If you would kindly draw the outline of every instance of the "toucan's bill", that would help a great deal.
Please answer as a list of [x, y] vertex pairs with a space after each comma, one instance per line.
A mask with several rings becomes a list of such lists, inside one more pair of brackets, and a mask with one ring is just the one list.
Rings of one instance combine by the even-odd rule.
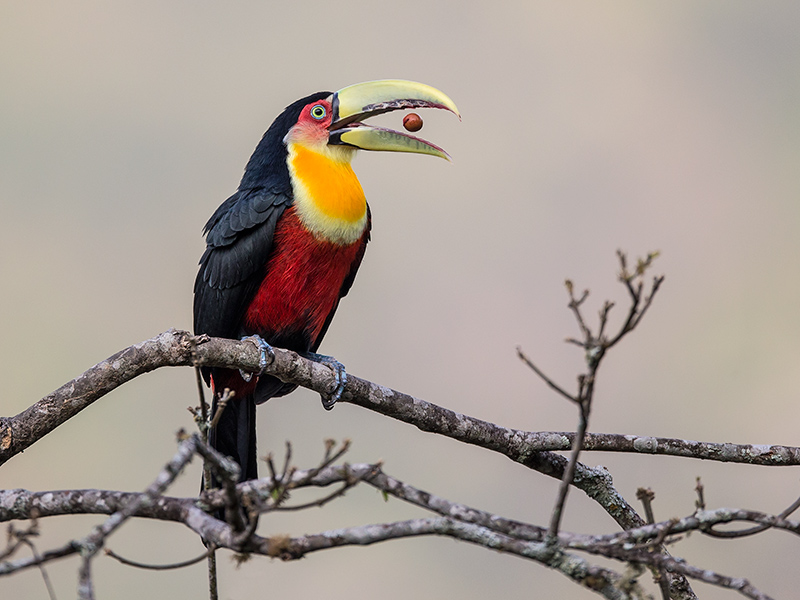
[[368, 125], [363, 122], [367, 118], [395, 110], [425, 108], [437, 108], [451, 111], [460, 118], [460, 114], [454, 102], [442, 92], [425, 84], [402, 80], [379, 80], [348, 86], [334, 93], [332, 98], [333, 120], [330, 126], [329, 144], [348, 145], [367, 150], [408, 152], [433, 155], [450, 160], [449, 155], [441, 148], [425, 140], [406, 133], [390, 129]]

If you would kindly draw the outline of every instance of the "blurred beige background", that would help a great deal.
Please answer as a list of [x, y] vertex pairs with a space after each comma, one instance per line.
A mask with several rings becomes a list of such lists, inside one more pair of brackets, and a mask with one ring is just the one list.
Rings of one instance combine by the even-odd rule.
[[[591, 430], [724, 441], [799, 445], [797, 392], [800, 328], [800, 5], [796, 2], [406, 2], [402, 3], [122, 2], [7, 0], [0, 5], [0, 356], [4, 381], [0, 413], [10, 416], [119, 349], [173, 327], [191, 327], [191, 293], [206, 218], [235, 189], [245, 163], [270, 121], [290, 102], [312, 92], [377, 78], [408, 78], [437, 86], [457, 101], [464, 118], [428, 113], [422, 135], [450, 151], [454, 164], [426, 157], [362, 153], [355, 165], [373, 208], [374, 236], [354, 289], [342, 305], [322, 348], [356, 374], [465, 413], [519, 429], [574, 430], [575, 411], [541, 384], [514, 356], [517, 344], [563, 385], [571, 385], [583, 359], [563, 338], [577, 334], [562, 285], [566, 276], [590, 290], [589, 315], [608, 297], [624, 304], [625, 292], [615, 281], [617, 247], [637, 256], [658, 248], [666, 285], [639, 330], [609, 356], [601, 374]], [[419, 539], [320, 553], [289, 565], [258, 557], [239, 569], [222, 557], [222, 598], [572, 598], [596, 597], [536, 564], [444, 539]], [[323, 412], [317, 396], [301, 391], [260, 407], [260, 452], [279, 451], [291, 439], [299, 466], [310, 466], [321, 455], [323, 438], [353, 439], [350, 462], [384, 460], [386, 472], [439, 495], [533, 523], [546, 524], [557, 484], [495, 455], [435, 437], [349, 405]], [[192, 425], [186, 407], [196, 402], [192, 370], [175, 368], [144, 376], [112, 394], [1, 468], [0, 487], [143, 489], [173, 453], [175, 430]], [[695, 476], [703, 477], [709, 507], [732, 506], [778, 512], [798, 495], [798, 471], [714, 464], [680, 459], [587, 454], [583, 460], [611, 468], [617, 488], [632, 501], [637, 485], [655, 489], [657, 519], [687, 515], [693, 510]], [[699, 566], [746, 578], [776, 598], [795, 597], [800, 577], [795, 565], [799, 541], [786, 534], [771, 534], [728, 543], [693, 536], [672, 550]], [[297, 534], [423, 514], [364, 487], [323, 510], [263, 519], [261, 532]], [[206, 598], [205, 566], [164, 573], [141, 572], [99, 557], [95, 567], [98, 598]], [[110, 540], [109, 547], [135, 560], [170, 563], [200, 553], [201, 543], [179, 526], [132, 521]], [[596, 505], [573, 492], [564, 527], [583, 532], [615, 531], [615, 525]], [[48, 519], [40, 549], [84, 535], [98, 518]], [[0, 580], [0, 598], [47, 598], [40, 575], [33, 571]], [[77, 560], [49, 566], [59, 599], [75, 595]], [[171, 491], [185, 496], [197, 492], [198, 464]], [[694, 587], [703, 599], [736, 596], [698, 583]], [[397, 113], [383, 121], [399, 126]]]

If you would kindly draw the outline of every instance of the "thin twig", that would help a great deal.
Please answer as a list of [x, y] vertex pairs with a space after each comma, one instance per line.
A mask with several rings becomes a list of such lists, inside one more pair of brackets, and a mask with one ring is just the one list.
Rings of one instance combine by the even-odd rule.
[[209, 596], [210, 600], [218, 600], [218, 578], [217, 573], [216, 548], [213, 544], [209, 544], [209, 551], [207, 571], [209, 584]]
[[72, 541], [58, 548], [43, 552], [37, 557], [26, 558], [13, 561], [7, 561], [0, 563], [0, 576], [7, 575], [33, 567], [37, 567], [42, 564], [61, 558], [80, 553], [80, 548], [77, 542]]
[[[647, 524], [653, 524], [655, 521], [652, 505], [655, 495], [653, 491], [649, 488], [637, 488], [636, 497], [642, 502], [646, 518]], [[662, 595], [662, 600], [669, 600], [670, 596], [669, 583], [668, 578], [662, 570], [654, 569], [653, 573]], [[667, 534], [665, 529], [664, 535], [657, 538], [657, 546], [654, 543], [653, 551], [657, 550], [662, 544]]]
[[519, 345], [517, 348], [517, 356], [532, 370], [552, 389], [568, 400], [574, 403], [579, 402], [576, 398], [567, 392], [550, 378], [531, 361], [525, 354]]
[[593, 337], [591, 331], [586, 324], [580, 311], [580, 307], [589, 296], [589, 290], [584, 290], [580, 298], [576, 298], [574, 294], [574, 287], [571, 280], [566, 280], [565, 284], [570, 300], [568, 307], [572, 310], [581, 331], [585, 339], [592, 339]]
[[213, 549], [211, 548], [206, 552], [196, 557], [180, 562], [159, 565], [143, 563], [127, 559], [117, 554], [107, 547], [104, 551], [106, 555], [125, 565], [147, 570], [173, 570], [191, 566], [198, 563], [211, 556]]
[[647, 523], [652, 525], [655, 521], [652, 506], [652, 501], [654, 500], [655, 496], [654, 492], [648, 488], [637, 488], [636, 497], [642, 502], [645, 513]]
[[[773, 524], [761, 524], [750, 528], [733, 531], [718, 531], [711, 528], [704, 529], [703, 533], [709, 537], [726, 538], [728, 539], [735, 538], [745, 537], [759, 533], [773, 527]], [[777, 515], [777, 519], [785, 519], [800, 507], [800, 498], [799, 498], [783, 511]]]
[[[194, 442], [194, 450], [209, 463], [213, 472], [219, 481], [226, 497], [225, 515], [226, 521], [232, 524], [235, 531], [240, 532], [246, 530], [246, 523], [239, 509], [240, 503], [235, 484], [239, 483], [240, 467], [234, 461], [222, 455], [195, 435], [191, 438]], [[217, 414], [222, 411], [218, 407]]]
[[696, 479], [696, 483], [695, 490], [697, 494], [697, 499], [695, 505], [698, 510], [705, 510], [706, 506], [704, 496], [704, 487], [699, 476]]
[[136, 513], [141, 504], [151, 501], [162, 493], [168, 487], [191, 460], [198, 446], [203, 443], [196, 434], [181, 441], [178, 451], [156, 478], [140, 497], [106, 519], [101, 525], [94, 528], [92, 532], [78, 543], [81, 550], [82, 563], [79, 572], [78, 597], [82, 600], [93, 600], [94, 596], [93, 584], [91, 576], [91, 560], [102, 547], [106, 538], [110, 535], [130, 517]]
[[38, 566], [41, 575], [46, 587], [50, 600], [56, 600], [55, 590], [54, 590], [45, 566], [34, 544], [26, 537], [21, 540], [22, 543], [29, 547], [35, 559], [39, 561], [37, 566]]
[[[208, 444], [208, 437], [211, 426], [210, 419], [210, 408], [205, 400], [204, 383], [196, 352], [197, 344], [197, 338], [192, 337], [194, 367], [200, 407], [200, 421], [199, 428], [203, 442]], [[214, 544], [209, 544], [207, 554], [207, 569], [209, 585], [209, 600], [218, 600], [217, 570], [215, 548]], [[210, 461], [203, 459], [203, 490], [207, 491], [211, 489], [212, 483], [212, 477]]]
[[209, 430], [213, 430], [216, 428], [224, 410], [228, 403], [235, 395], [235, 391], [225, 388], [222, 394], [217, 398], [215, 410], [210, 423]]
[[573, 481], [578, 462], [578, 458], [581, 451], [584, 437], [588, 424], [588, 409], [586, 410], [581, 406], [578, 428], [568, 464], [560, 483], [556, 502], [552, 511], [548, 533], [548, 540], [552, 543], [556, 543], [561, 520], [569, 489]]

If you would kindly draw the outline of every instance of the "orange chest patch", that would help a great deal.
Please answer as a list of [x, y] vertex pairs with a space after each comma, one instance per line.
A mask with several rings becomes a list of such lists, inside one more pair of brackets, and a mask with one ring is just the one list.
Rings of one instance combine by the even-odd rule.
[[366, 223], [367, 204], [363, 189], [350, 164], [351, 152], [329, 151], [321, 153], [298, 144], [289, 144], [289, 163], [298, 215], [304, 224], [319, 237], [331, 241], [348, 244], [359, 238]]

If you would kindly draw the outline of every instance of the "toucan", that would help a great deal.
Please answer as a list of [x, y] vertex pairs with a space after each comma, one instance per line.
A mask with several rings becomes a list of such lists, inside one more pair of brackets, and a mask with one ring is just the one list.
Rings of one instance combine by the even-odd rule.
[[[273, 345], [331, 365], [336, 374], [338, 387], [322, 404], [330, 409], [342, 390], [346, 373], [336, 360], [316, 353], [341, 300], [350, 290], [370, 238], [371, 214], [361, 186], [350, 164], [357, 150], [410, 152], [450, 158], [442, 148], [407, 133], [364, 124], [366, 118], [400, 109], [439, 108], [461, 116], [452, 100], [439, 90], [424, 84], [400, 80], [381, 80], [352, 85], [335, 92], [319, 92], [291, 103], [272, 123], [253, 152], [236, 192], [221, 204], [205, 225], [206, 248], [202, 256], [194, 287], [194, 334], [235, 339], [251, 337], [259, 342], [264, 359]], [[240, 464], [240, 480], [257, 479], [256, 436], [256, 405], [290, 392], [296, 388], [270, 375], [250, 374], [231, 369], [203, 368], [203, 377], [213, 390], [212, 413], [223, 409], [209, 435], [211, 446]], [[230, 392], [226, 403], [219, 402], [226, 388]]]

